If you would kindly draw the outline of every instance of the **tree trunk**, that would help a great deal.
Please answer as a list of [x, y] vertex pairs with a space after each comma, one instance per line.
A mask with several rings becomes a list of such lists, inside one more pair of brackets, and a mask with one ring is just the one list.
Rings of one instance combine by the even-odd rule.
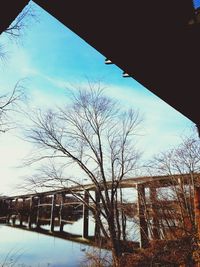
[[109, 222], [109, 226], [110, 238], [112, 251], [113, 263], [113, 267], [120, 267], [120, 262], [122, 250], [121, 252], [120, 240], [117, 237], [117, 235], [114, 221], [113, 217], [111, 217], [112, 219], [110, 220], [113, 220]]
[[113, 267], [120, 267], [120, 263], [122, 252], [120, 244], [120, 240], [116, 238], [116, 233], [114, 229], [113, 230], [111, 234], [111, 239], [112, 251], [113, 263]]
[[122, 265], [120, 264], [121, 258], [121, 253], [118, 248], [114, 247], [114, 246], [113, 244], [112, 253], [113, 263], [113, 267], [119, 267]]

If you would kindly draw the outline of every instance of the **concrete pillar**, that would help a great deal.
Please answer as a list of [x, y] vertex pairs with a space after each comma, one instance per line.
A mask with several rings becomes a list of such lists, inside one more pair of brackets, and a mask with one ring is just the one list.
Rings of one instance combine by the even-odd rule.
[[15, 211], [17, 212], [17, 217], [16, 215], [13, 223], [14, 225], [15, 223], [17, 218], [18, 219], [19, 219], [19, 215], [18, 202], [18, 198], [15, 199], [15, 205], [14, 203], [15, 207]]
[[200, 238], [200, 187], [195, 187], [194, 190], [194, 207], [195, 219], [195, 223], [197, 230], [199, 238]]
[[89, 220], [89, 212], [88, 208], [89, 202], [89, 194], [88, 196], [87, 190], [85, 190], [84, 195], [84, 201], [85, 203], [83, 205], [83, 236], [82, 234], [83, 238], [88, 238], [88, 234]]
[[14, 203], [15, 207], [15, 210], [19, 211], [18, 210], [18, 198], [15, 199], [15, 205]]
[[[194, 190], [194, 206], [195, 220], [195, 224], [198, 236], [198, 239], [200, 239], [200, 187], [196, 187], [195, 185]], [[195, 267], [200, 267], [200, 262], [196, 262], [195, 265]]]
[[145, 215], [145, 188], [143, 184], [139, 184], [137, 185], [138, 197], [138, 209], [139, 223], [140, 229], [141, 243], [141, 247], [144, 248], [148, 247], [149, 242], [148, 235], [148, 227]]
[[56, 200], [56, 194], [53, 194], [52, 197], [52, 201], [51, 212], [50, 227], [50, 231], [53, 232], [54, 230], [54, 226], [55, 214]]
[[2, 198], [0, 201], [0, 217], [3, 217], [5, 208], [4, 209], [5, 205], [5, 202]]
[[29, 213], [28, 222], [28, 228], [31, 228], [32, 223], [33, 207], [34, 197], [30, 197]]
[[10, 210], [12, 207], [12, 199], [9, 199], [8, 202], [8, 209]]
[[152, 212], [152, 236], [153, 234], [152, 238], [155, 240], [156, 239], [160, 239], [159, 222], [157, 208], [157, 191], [155, 186], [153, 184], [153, 186], [149, 188], [150, 192], [150, 197]]
[[37, 207], [36, 223], [36, 226], [39, 227], [40, 226], [39, 222], [40, 212], [41, 196], [38, 196]]
[[24, 211], [25, 205], [25, 198], [23, 198], [22, 201], [22, 210], [20, 214], [20, 226], [23, 226], [23, 216], [22, 216]]
[[8, 207], [6, 199], [2, 199], [0, 202], [1, 202], [0, 205], [1, 203], [0, 208], [0, 216], [2, 217], [7, 216], [8, 212]]
[[[200, 187], [196, 187], [195, 185], [194, 190], [194, 207], [195, 219], [195, 223], [198, 235], [199, 240], [200, 238]], [[200, 262], [196, 262], [196, 263], [195, 267], [200, 267]]]
[[7, 217], [7, 223], [9, 223], [11, 214], [12, 204], [12, 199], [10, 199], [8, 200], [8, 204]]

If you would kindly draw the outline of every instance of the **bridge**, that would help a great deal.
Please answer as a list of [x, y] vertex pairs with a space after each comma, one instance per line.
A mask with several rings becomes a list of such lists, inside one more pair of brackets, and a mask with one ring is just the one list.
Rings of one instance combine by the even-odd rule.
[[[69, 234], [65, 234], [66, 237], [81, 240], [86, 240], [90, 238], [89, 235], [89, 208], [91, 204], [87, 192], [92, 190], [95, 194], [95, 184], [85, 184], [87, 185], [76, 186], [43, 192], [33, 193], [11, 196], [2, 196], [0, 199], [0, 221], [9, 224], [17, 225], [17, 220], [19, 226], [32, 230], [37, 229], [48, 234], [56, 233], [55, 227], [59, 227], [57, 234], [59, 237], [63, 231], [64, 223], [69, 223], [77, 220], [83, 217], [82, 230], [82, 236], [74, 236]], [[184, 185], [188, 186], [191, 180], [191, 174], [181, 174], [183, 175], [163, 176], [150, 176], [125, 179], [120, 182], [119, 188], [134, 188], [137, 195], [137, 200], [133, 203], [134, 195], [130, 203], [121, 203], [121, 207], [129, 206], [129, 213], [137, 217], [138, 221], [138, 227], [140, 234], [140, 241], [141, 247], [146, 247], [150, 239], [161, 239], [160, 233], [164, 231], [164, 226], [161, 224], [163, 213], [158, 210], [175, 209], [175, 216], [179, 214], [179, 207], [176, 199], [158, 200], [158, 190], [166, 188], [170, 189], [173, 186]], [[196, 224], [200, 234], [200, 174], [194, 173], [192, 177], [195, 182], [192, 203], [194, 211]], [[50, 226], [50, 230], [44, 232], [39, 226], [46, 220]], [[76, 194], [82, 194], [84, 197], [84, 203], [76, 198]], [[111, 188], [112, 182], [107, 182], [107, 189]], [[152, 228], [150, 232], [148, 218], [150, 218]], [[95, 233], [99, 230], [95, 221]], [[190, 228], [187, 217], [186, 219], [188, 227]], [[44, 220], [44, 215], [49, 218]], [[66, 216], [66, 213], [71, 216]]]

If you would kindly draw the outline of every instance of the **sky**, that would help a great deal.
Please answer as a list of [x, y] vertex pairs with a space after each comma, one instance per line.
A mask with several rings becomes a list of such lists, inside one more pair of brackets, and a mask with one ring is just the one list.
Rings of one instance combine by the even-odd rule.
[[196, 8], [200, 7], [200, 0], [193, 0], [194, 7]]
[[[150, 158], [154, 154], [167, 149], [178, 144], [181, 136], [190, 134], [194, 124], [184, 116], [152, 93], [132, 78], [122, 78], [122, 70], [115, 65], [104, 65], [105, 57], [53, 17], [34, 3], [32, 3], [36, 15], [36, 19], [28, 19], [27, 26], [19, 39], [11, 40], [4, 32], [0, 37], [0, 43], [6, 53], [5, 59], [0, 62], [0, 94], [11, 91], [18, 81], [25, 87], [25, 92], [29, 101], [30, 106], [43, 107], [50, 107], [67, 102], [67, 94], [68, 88], [75, 87], [81, 84], [85, 84], [88, 80], [101, 80], [105, 88], [105, 93], [110, 97], [119, 101], [122, 108], [131, 108], [139, 109], [144, 119], [141, 137], [138, 143], [139, 148], [144, 152], [144, 158]], [[34, 171], [34, 167], [23, 168], [21, 167], [23, 159], [27, 157], [32, 149], [32, 145], [23, 140], [21, 129], [15, 129], [5, 133], [0, 134], [0, 146], [1, 150], [0, 171], [1, 169], [0, 181], [1, 187], [0, 194], [12, 195], [18, 192], [17, 185], [22, 184], [23, 178], [29, 175]], [[23, 124], [23, 116], [15, 113], [14, 120]]]

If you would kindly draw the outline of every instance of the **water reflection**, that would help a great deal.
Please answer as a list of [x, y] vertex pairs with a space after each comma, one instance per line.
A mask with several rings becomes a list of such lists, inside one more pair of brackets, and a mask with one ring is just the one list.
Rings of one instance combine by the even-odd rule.
[[13, 228], [9, 226], [1, 225], [0, 228], [0, 234], [1, 238], [0, 243], [0, 263], [2, 264], [4, 260], [10, 251], [10, 255], [8, 259], [14, 258], [12, 259], [15, 260], [20, 256], [18, 262], [13, 266], [28, 266], [39, 267], [50, 266], [59, 267], [63, 266], [70, 267], [75, 267], [80, 266], [85, 256], [85, 251], [88, 251], [88, 246], [70, 241], [51, 236], [47, 236], [39, 233], [27, 231], [20, 229]]
[[[24, 209], [20, 210], [20, 208], [15, 209], [9, 209], [8, 215], [5, 220], [10, 226], [4, 226], [0, 228], [0, 234], [1, 238], [0, 245], [0, 266], [10, 251], [10, 258], [14, 257], [13, 262], [20, 256], [19, 261], [13, 266], [41, 266], [57, 266], [55, 267], [65, 266], [72, 267], [81, 266], [81, 262], [84, 260], [85, 254], [88, 249], [87, 244], [95, 244], [91, 242], [97, 239], [94, 238], [95, 232], [95, 222], [92, 216], [84, 213], [84, 209], [82, 207], [76, 208], [74, 206], [62, 208], [62, 211], [57, 207], [52, 214], [50, 206], [45, 207], [35, 208], [28, 212]], [[126, 222], [127, 230], [127, 239], [134, 241], [138, 241], [138, 228], [131, 217], [129, 221], [128, 218]], [[85, 225], [88, 230], [85, 235]], [[88, 239], [82, 239], [83, 236]], [[107, 240], [104, 240], [106, 245]], [[72, 242], [74, 241], [79, 242], [79, 243]]]
[[[83, 226], [83, 217], [81, 213], [80, 215], [72, 218], [63, 222], [63, 226], [62, 231], [68, 233], [82, 236]], [[44, 218], [40, 218], [38, 224], [34, 219], [31, 223], [31, 229], [35, 229], [38, 227], [45, 230], [50, 230], [50, 219], [43, 217]], [[29, 227], [28, 222], [28, 217], [24, 216], [22, 221], [18, 217], [10, 218], [8, 222], [11, 225], [22, 226]], [[95, 224], [94, 219], [91, 214], [90, 214], [88, 218], [89, 219], [88, 232], [89, 236], [94, 236], [95, 226]], [[60, 231], [60, 226], [61, 222], [57, 217], [54, 221], [54, 230], [55, 232]]]

